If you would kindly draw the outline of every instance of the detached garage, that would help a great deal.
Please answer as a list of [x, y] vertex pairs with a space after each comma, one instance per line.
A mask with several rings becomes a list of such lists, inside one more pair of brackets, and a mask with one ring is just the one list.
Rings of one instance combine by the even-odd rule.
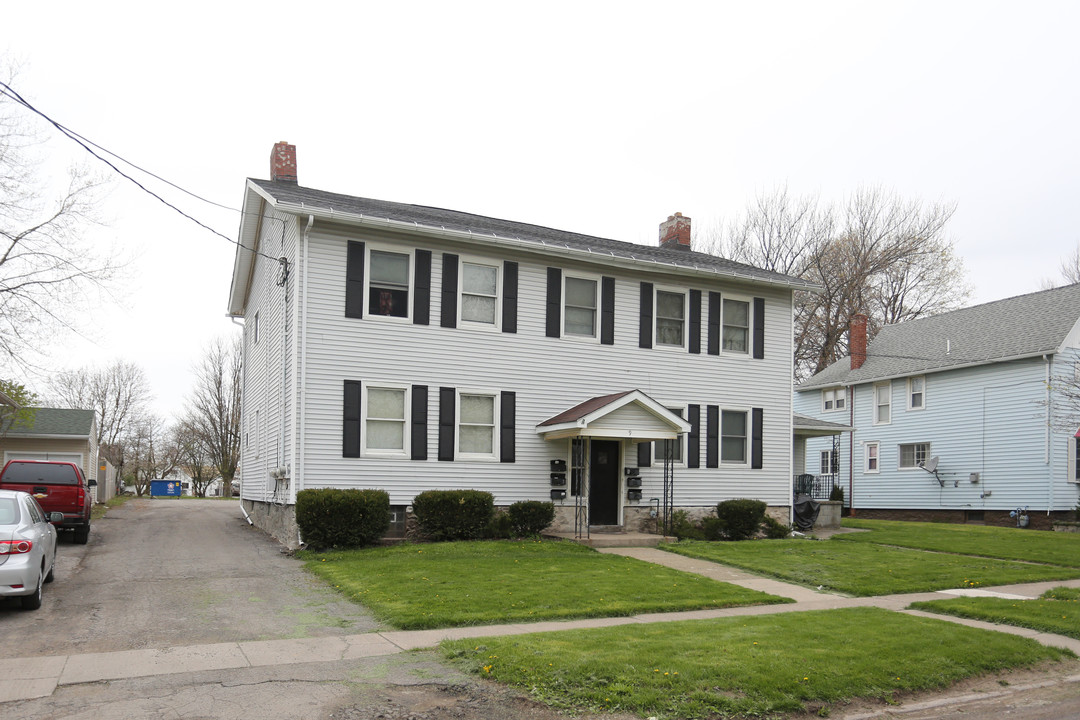
[[76, 463], [82, 470], [86, 478], [98, 480], [98, 502], [103, 502], [114, 494], [115, 488], [103, 478], [99, 479], [99, 463], [96, 433], [96, 418], [94, 410], [44, 408], [30, 408], [32, 417], [7, 424], [0, 432], [0, 449], [4, 463], [14, 459], [63, 461]]

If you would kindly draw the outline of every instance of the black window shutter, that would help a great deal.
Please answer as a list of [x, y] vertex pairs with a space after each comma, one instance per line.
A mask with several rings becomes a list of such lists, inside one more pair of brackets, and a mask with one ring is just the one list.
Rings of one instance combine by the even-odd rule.
[[347, 249], [346, 282], [345, 317], [358, 318], [363, 318], [364, 294], [365, 246], [364, 242], [349, 241]]
[[443, 253], [441, 304], [441, 327], [450, 328], [455, 328], [457, 320], [457, 305], [459, 258], [457, 254]]
[[503, 295], [502, 318], [502, 331], [506, 333], [517, 333], [518, 272], [518, 262], [505, 261], [503, 267]]
[[753, 408], [752, 411], [751, 469], [761, 469], [763, 466], [763, 408]]
[[500, 396], [500, 461], [506, 463], [512, 463], [516, 461], [516, 440], [515, 435], [516, 425], [515, 421], [516, 409], [516, 394], [512, 392], [502, 392]]
[[642, 282], [640, 288], [640, 307], [639, 330], [639, 347], [644, 348], [652, 348], [653, 306], [653, 283]]
[[753, 298], [753, 357], [757, 359], [764, 359], [764, 326], [765, 304], [763, 298]]
[[432, 255], [431, 251], [419, 249], [415, 251], [415, 262], [413, 320], [414, 324], [423, 325], [428, 325], [430, 318], [431, 270]]
[[601, 323], [600, 336], [601, 344], [614, 345], [615, 297], [615, 279], [611, 277], [603, 277], [601, 283]]
[[701, 309], [702, 295], [700, 290], [689, 290], [689, 352], [693, 354], [700, 354], [701, 348]]
[[700, 468], [700, 406], [696, 404], [692, 404], [687, 406], [687, 419], [691, 426], [690, 432], [687, 437], [687, 457], [686, 462], [687, 468]]
[[361, 383], [357, 381], [346, 381], [344, 383], [343, 406], [343, 444], [342, 457], [361, 457]]
[[456, 390], [451, 387], [441, 387], [439, 397], [438, 461], [453, 461], [455, 449], [455, 420]]
[[719, 406], [715, 405], [708, 405], [706, 411], [706, 467], [711, 468], [715, 468], [719, 467]]
[[641, 442], [637, 444], [638, 463], [638, 467], [651, 467], [651, 450], [653, 443], [651, 442]]
[[711, 355], [720, 355], [720, 348], [721, 302], [721, 293], [710, 291], [708, 295], [707, 340], [707, 352]]
[[561, 334], [561, 270], [557, 268], [547, 267], [546, 328], [546, 336], [558, 338]]
[[428, 460], [427, 445], [428, 399], [428, 387], [423, 385], [412, 385], [411, 406], [411, 460]]

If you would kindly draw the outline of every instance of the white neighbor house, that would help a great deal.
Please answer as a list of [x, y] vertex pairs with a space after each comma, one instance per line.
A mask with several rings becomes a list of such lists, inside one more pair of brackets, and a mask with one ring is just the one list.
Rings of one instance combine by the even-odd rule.
[[522, 500], [555, 500], [558, 528], [583, 534], [598, 526], [648, 530], [673, 509], [686, 508], [701, 515], [726, 498], [749, 497], [765, 500], [772, 514], [787, 521], [792, 501], [792, 293], [810, 286], [803, 281], [690, 250], [690, 219], [677, 214], [661, 225], [661, 245], [643, 246], [453, 211], [328, 193], [297, 185], [295, 147], [279, 142], [271, 155], [271, 180], [247, 180], [228, 311], [243, 320], [242, 499], [254, 522], [286, 544], [296, 545], [295, 493], [308, 487], [377, 488], [389, 492], [399, 533], [413, 497], [424, 490], [470, 488], [492, 492], [498, 507]]

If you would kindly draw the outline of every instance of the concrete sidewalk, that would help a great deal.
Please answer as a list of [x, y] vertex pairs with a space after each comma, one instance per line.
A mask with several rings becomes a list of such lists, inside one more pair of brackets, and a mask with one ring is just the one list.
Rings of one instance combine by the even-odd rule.
[[952, 595], [985, 595], [1030, 599], [1056, 586], [1080, 587], [1080, 579], [987, 588], [975, 591], [961, 589], [933, 592], [856, 598], [844, 597], [761, 577], [735, 569], [650, 548], [628, 548], [607, 548], [601, 551], [628, 556], [796, 600], [788, 604], [743, 607], [550, 622], [522, 623], [415, 631], [383, 631], [337, 637], [223, 643], [136, 650], [0, 660], [0, 702], [49, 697], [58, 686], [132, 678], [204, 671], [351, 660], [433, 647], [443, 640], [678, 621], [871, 606], [1032, 638], [1045, 645], [1066, 648], [1080, 655], [1080, 641], [1028, 629], [905, 610], [909, 603]]

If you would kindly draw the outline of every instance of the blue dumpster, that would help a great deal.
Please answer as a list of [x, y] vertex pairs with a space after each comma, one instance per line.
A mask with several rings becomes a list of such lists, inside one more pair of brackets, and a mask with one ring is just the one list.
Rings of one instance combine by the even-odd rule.
[[164, 480], [151, 480], [151, 496], [180, 496], [182, 492], [181, 482]]

